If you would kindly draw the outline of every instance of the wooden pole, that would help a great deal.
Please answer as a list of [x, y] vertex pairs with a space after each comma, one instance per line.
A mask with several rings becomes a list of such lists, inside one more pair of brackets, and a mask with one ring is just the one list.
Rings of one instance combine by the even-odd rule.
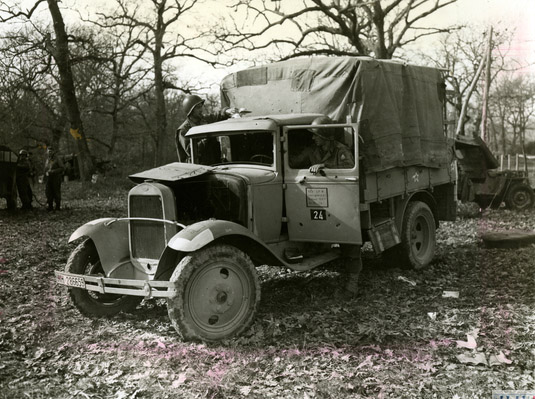
[[479, 79], [486, 62], [486, 58], [483, 58], [473, 79], [465, 99], [464, 99], [456, 131], [456, 135], [459, 135], [464, 132], [464, 121], [467, 111], [468, 105], [470, 98]]
[[485, 80], [484, 91], [483, 89], [482, 110], [481, 133], [481, 139], [486, 142], [487, 134], [487, 121], [488, 105], [488, 101], [490, 86], [491, 60], [492, 46], [492, 42], [493, 28], [491, 25], [488, 32], [488, 37], [486, 57]]

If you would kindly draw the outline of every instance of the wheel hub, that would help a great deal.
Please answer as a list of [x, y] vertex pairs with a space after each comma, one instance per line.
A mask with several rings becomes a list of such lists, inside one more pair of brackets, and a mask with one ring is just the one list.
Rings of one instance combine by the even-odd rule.
[[249, 298], [247, 280], [240, 270], [232, 267], [221, 267], [221, 265], [215, 265], [205, 269], [192, 279], [192, 283], [189, 290], [190, 296], [188, 301], [192, 319], [197, 326], [203, 329], [210, 330], [233, 328], [234, 324], [241, 322], [241, 317], [250, 299]]
[[519, 192], [515, 194], [514, 201], [518, 204], [523, 204], [526, 202], [527, 198], [524, 192]]
[[226, 284], [216, 284], [212, 289], [210, 293], [208, 302], [209, 306], [209, 310], [213, 313], [222, 314], [230, 309], [234, 303], [234, 293], [231, 287]]

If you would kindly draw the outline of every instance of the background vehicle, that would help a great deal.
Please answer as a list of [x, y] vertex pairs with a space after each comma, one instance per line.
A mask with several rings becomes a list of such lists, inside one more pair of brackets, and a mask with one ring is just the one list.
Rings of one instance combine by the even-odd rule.
[[[194, 127], [185, 136], [192, 140], [192, 164], [174, 163], [129, 176], [138, 185], [129, 192], [129, 216], [123, 219], [99, 219], [86, 224], [73, 233], [70, 240], [86, 237], [69, 258], [65, 272], [56, 272], [59, 283], [69, 286], [71, 298], [82, 313], [90, 315], [110, 315], [133, 307], [144, 297], [168, 297], [168, 314], [177, 331], [183, 339], [214, 341], [240, 334], [252, 323], [260, 297], [260, 288], [254, 267], [265, 264], [305, 271], [341, 257], [340, 246], [371, 241], [376, 252], [385, 254], [386, 259], [417, 268], [425, 267], [433, 259], [438, 221], [455, 219], [455, 172], [452, 144], [444, 134], [444, 90], [441, 73], [437, 70], [363, 58], [314, 58], [293, 60], [246, 70], [229, 76], [221, 83], [223, 105], [252, 110], [252, 116]], [[324, 169], [319, 173], [311, 173], [308, 166], [295, 165], [291, 159], [311, 142], [313, 128], [335, 129], [339, 144], [349, 149], [353, 158], [352, 167]], [[196, 164], [201, 152], [209, 148], [218, 152], [221, 162], [210, 165]], [[312, 122], [323, 114], [341, 123], [311, 126]]]
[[508, 209], [521, 210], [531, 208], [535, 202], [535, 197], [529, 181], [527, 172], [522, 170], [498, 170], [499, 163], [483, 141], [478, 137], [458, 136], [455, 143], [460, 172], [458, 197], [462, 201], [474, 201], [482, 208], [499, 208], [503, 202]]
[[16, 174], [17, 155], [7, 146], [0, 145], [0, 197], [6, 199], [7, 209], [12, 210], [17, 208], [17, 197]]

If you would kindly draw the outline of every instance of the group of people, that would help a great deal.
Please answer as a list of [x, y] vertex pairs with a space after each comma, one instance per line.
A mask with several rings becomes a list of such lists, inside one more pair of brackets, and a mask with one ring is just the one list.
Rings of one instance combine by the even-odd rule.
[[[47, 211], [61, 210], [61, 186], [63, 179], [64, 165], [62, 159], [58, 156], [56, 150], [50, 146], [47, 149], [47, 157], [44, 168], [44, 175], [45, 191], [47, 202]], [[17, 189], [22, 205], [21, 210], [29, 210], [33, 209], [33, 200], [34, 196], [32, 187], [35, 182], [35, 168], [31, 159], [28, 151], [23, 149], [19, 151], [16, 169], [16, 179]]]

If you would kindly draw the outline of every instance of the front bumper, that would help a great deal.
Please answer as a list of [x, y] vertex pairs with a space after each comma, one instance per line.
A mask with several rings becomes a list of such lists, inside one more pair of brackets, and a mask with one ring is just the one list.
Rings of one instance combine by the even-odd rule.
[[153, 297], [162, 298], [170, 298], [176, 296], [176, 290], [173, 282], [165, 281], [139, 280], [110, 278], [96, 276], [72, 274], [55, 270], [56, 282], [67, 287], [84, 289], [88, 291], [94, 291], [103, 294], [113, 294], [137, 296], [142, 296], [148, 299]]

